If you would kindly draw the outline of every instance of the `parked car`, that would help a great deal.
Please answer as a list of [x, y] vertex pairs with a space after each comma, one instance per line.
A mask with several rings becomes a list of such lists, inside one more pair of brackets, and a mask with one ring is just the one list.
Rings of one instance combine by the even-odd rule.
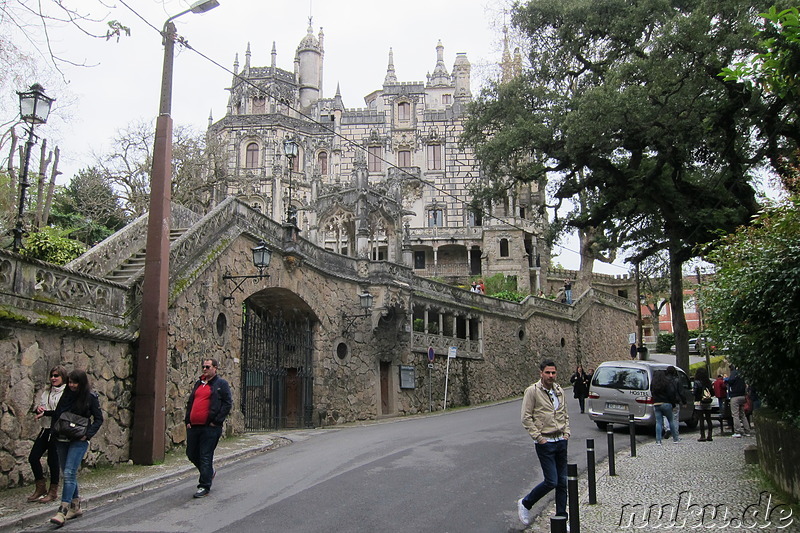
[[[666, 371], [668, 364], [649, 361], [608, 361], [600, 364], [595, 371], [591, 382], [587, 405], [587, 413], [599, 428], [604, 429], [607, 423], [617, 423], [628, 424], [629, 415], [633, 414], [636, 425], [645, 426], [655, 426], [655, 416], [651, 388], [653, 372]], [[694, 417], [692, 386], [691, 382], [683, 370], [676, 367], [679, 377], [680, 393], [687, 406], [680, 409], [679, 422], [684, 422], [689, 428], [694, 428], [699, 423]]]
[[[710, 337], [698, 337], [696, 338], [689, 338], [689, 353], [694, 353], [699, 354], [704, 353], [704, 347], [707, 342], [711, 353], [714, 353], [716, 349], [715, 345]], [[673, 344], [670, 349], [671, 353], [676, 353], [676, 345]]]

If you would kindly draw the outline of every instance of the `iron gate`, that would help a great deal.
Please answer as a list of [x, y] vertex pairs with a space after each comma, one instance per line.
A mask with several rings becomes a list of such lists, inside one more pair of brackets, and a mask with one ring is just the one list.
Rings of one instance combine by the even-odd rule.
[[274, 311], [255, 307], [246, 302], [242, 330], [242, 378], [243, 390], [241, 407], [245, 423], [245, 429], [253, 431], [297, 427], [312, 427], [312, 387], [313, 375], [312, 370], [311, 325], [308, 317], [301, 317], [294, 320], [287, 320], [281, 311]]

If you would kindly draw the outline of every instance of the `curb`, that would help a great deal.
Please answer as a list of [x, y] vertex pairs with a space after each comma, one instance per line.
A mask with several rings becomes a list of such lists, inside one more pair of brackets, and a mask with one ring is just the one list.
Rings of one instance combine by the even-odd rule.
[[[82, 504], [90, 504], [94, 502], [117, 500], [169, 484], [176, 482], [187, 477], [197, 471], [193, 465], [186, 465], [166, 473], [153, 475], [142, 481], [137, 481], [116, 489], [108, 490], [93, 495], [82, 500]], [[4, 520], [0, 520], [0, 533], [13, 533], [33, 526], [45, 524], [54, 511], [52, 507], [43, 504], [44, 509], [31, 511], [25, 514]], [[286, 443], [277, 443], [271, 439], [259, 447], [237, 451], [221, 457], [215, 458], [215, 465], [222, 466], [266, 452], [291, 442], [287, 439], [279, 438]]]

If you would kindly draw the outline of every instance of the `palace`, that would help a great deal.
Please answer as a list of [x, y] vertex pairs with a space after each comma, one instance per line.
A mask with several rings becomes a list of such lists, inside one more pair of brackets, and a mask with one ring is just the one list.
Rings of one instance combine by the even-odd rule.
[[[276, 220], [297, 225], [305, 238], [326, 249], [344, 255], [399, 263], [412, 268], [417, 275], [468, 285], [469, 277], [487, 277], [499, 273], [515, 278], [519, 292], [530, 292], [542, 287], [549, 262], [550, 249], [542, 239], [544, 191], [537, 190], [537, 184], [515, 186], [502, 203], [478, 208], [472, 206], [470, 189], [485, 179], [471, 149], [458, 146], [467, 107], [472, 97], [469, 61], [465, 53], [457, 53], [450, 73], [446, 67], [442, 42], [437, 43], [435, 66], [425, 82], [398, 82], [391, 48], [382, 87], [365, 96], [365, 108], [345, 108], [338, 85], [333, 98], [323, 98], [324, 35], [310, 27], [297, 47], [292, 70], [279, 69], [274, 42], [269, 67], [252, 66], [249, 43], [241, 71], [237, 55], [226, 116], [216, 122], [209, 116], [209, 144], [217, 147], [223, 164], [216, 166], [217, 203], [231, 194]], [[502, 63], [504, 79], [516, 66], [506, 48]], [[298, 154], [287, 158], [283, 145], [290, 140]]]

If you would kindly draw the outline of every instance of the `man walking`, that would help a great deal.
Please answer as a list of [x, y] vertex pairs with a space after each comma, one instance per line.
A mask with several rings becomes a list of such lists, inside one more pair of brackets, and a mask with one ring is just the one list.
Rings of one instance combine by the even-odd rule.
[[530, 524], [532, 519], [530, 511], [533, 505], [552, 490], [555, 489], [556, 516], [567, 516], [567, 441], [570, 435], [569, 420], [565, 396], [562, 388], [555, 382], [557, 372], [555, 361], [545, 360], [540, 365], [540, 380], [527, 388], [524, 394], [521, 412], [522, 423], [535, 443], [535, 449], [540, 462], [544, 477], [543, 481], [532, 489], [528, 495], [518, 501], [518, 514], [521, 521], [526, 526]]
[[194, 386], [189, 398], [186, 410], [185, 419], [187, 430], [187, 442], [186, 455], [200, 472], [198, 488], [193, 497], [198, 498], [208, 496], [215, 473], [213, 466], [214, 452], [222, 432], [223, 424], [232, 407], [232, 398], [229, 383], [217, 375], [218, 363], [217, 359], [205, 359], [202, 365], [202, 374]]
[[735, 367], [731, 364], [731, 372], [727, 382], [729, 393], [731, 412], [733, 420], [734, 430], [733, 437], [740, 438], [743, 436], [750, 437], [750, 424], [745, 414], [744, 407], [746, 400], [746, 383]]

